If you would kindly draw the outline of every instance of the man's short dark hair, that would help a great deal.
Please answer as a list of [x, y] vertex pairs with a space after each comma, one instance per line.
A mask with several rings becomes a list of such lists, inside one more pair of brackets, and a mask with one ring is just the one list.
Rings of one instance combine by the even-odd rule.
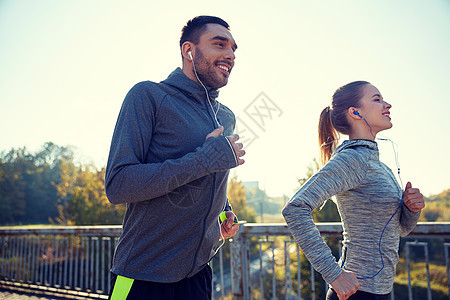
[[228, 23], [218, 17], [212, 16], [198, 16], [188, 21], [186, 25], [182, 28], [182, 32], [180, 40], [180, 48], [184, 42], [189, 41], [195, 44], [198, 44], [200, 40], [200, 37], [206, 29], [206, 25], [212, 23], [221, 25], [230, 30]]

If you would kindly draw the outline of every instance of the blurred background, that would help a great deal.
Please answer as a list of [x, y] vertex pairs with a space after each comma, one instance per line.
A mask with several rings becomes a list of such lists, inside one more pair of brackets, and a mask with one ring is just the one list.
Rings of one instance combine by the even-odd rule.
[[[24, 147], [30, 152], [40, 151], [46, 142], [73, 147], [78, 162], [94, 164], [99, 169], [105, 166], [114, 127], [123, 98], [133, 85], [142, 80], [162, 81], [182, 62], [178, 44], [181, 28], [192, 17], [203, 14], [219, 16], [228, 22], [239, 47], [235, 65], [228, 85], [221, 90], [219, 100], [234, 111], [238, 119], [238, 128], [247, 145], [246, 164], [231, 171], [240, 181], [257, 183], [268, 195], [291, 197], [298, 187], [298, 179], [303, 177], [317, 155], [317, 122], [320, 111], [330, 103], [330, 97], [339, 86], [355, 80], [367, 80], [376, 86], [388, 102], [392, 104], [391, 115], [394, 128], [381, 134], [397, 143], [403, 183], [410, 181], [427, 195], [437, 194], [449, 188], [449, 119], [447, 115], [450, 108], [448, 85], [450, 81], [450, 2], [445, 0], [425, 1], [416, 0], [388, 1], [220, 1], [51, 1], [1, 0], [0, 6], [0, 150], [7, 151]], [[395, 155], [390, 142], [380, 142], [381, 158], [395, 171]]]

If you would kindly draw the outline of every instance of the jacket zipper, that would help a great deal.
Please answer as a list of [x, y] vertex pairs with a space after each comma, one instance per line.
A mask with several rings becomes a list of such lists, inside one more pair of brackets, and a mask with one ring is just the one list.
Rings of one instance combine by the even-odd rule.
[[[192, 266], [187, 275], [188, 278], [188, 276], [195, 268], [196, 263], [199, 251], [202, 245], [206, 230], [206, 221], [208, 217], [212, 207], [214, 200], [215, 193], [216, 173], [212, 173], [213, 177], [211, 192], [211, 199], [207, 212], [203, 221], [203, 226], [202, 233], [200, 238], [200, 242], [199, 242], [196, 250], [195, 253]], [[209, 111], [208, 105], [206, 105], [206, 107], [207, 113], [210, 118], [212, 122], [213, 128], [216, 129], [216, 126], [215, 121], [212, 117]]]

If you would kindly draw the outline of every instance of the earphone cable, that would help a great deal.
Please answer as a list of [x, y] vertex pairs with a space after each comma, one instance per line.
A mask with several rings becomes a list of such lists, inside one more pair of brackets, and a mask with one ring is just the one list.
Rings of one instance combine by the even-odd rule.
[[199, 78], [197, 73], [196, 70], [195, 64], [194, 62], [192, 63], [193, 67], [194, 73], [197, 79], [202, 86], [205, 91], [207, 97], [207, 101], [209, 104], [213, 113], [215, 120], [219, 127], [220, 127], [220, 124], [217, 118], [217, 114], [219, 110], [220, 106], [220, 102], [219, 104], [217, 101], [218, 105], [217, 111], [214, 110], [209, 97], [209, 94], [206, 87], [205, 86]]
[[[384, 268], [384, 262], [381, 249], [382, 238], [387, 227], [400, 208], [402, 204], [402, 199], [400, 199], [399, 204], [397, 208], [388, 221], [385, 225], [380, 236], [378, 247], [382, 266], [381, 267], [374, 275], [366, 277], [360, 277], [356, 276], [357, 279], [369, 279], [373, 278], [379, 274]], [[400, 166], [398, 158], [397, 144], [390, 139], [386, 138], [376, 138], [372, 131], [372, 128], [364, 117], [358, 114], [365, 122], [369, 128], [371, 134], [374, 138], [375, 139], [385, 141], [390, 141], [393, 149], [394, 153], [395, 162], [397, 167], [397, 172], [400, 183], [400, 187], [402, 190], [403, 186], [402, 180], [400, 174]], [[346, 268], [344, 264], [345, 262], [343, 260], [342, 265], [345, 270]]]

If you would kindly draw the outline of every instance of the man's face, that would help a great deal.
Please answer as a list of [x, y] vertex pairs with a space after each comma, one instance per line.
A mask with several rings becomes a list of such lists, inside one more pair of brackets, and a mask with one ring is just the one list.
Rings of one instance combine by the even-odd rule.
[[198, 77], [204, 85], [215, 89], [219, 89], [227, 84], [229, 76], [234, 65], [235, 56], [234, 52], [238, 48], [230, 32], [224, 27], [218, 24], [207, 24], [206, 30], [200, 37], [199, 43], [195, 47], [194, 62]]

